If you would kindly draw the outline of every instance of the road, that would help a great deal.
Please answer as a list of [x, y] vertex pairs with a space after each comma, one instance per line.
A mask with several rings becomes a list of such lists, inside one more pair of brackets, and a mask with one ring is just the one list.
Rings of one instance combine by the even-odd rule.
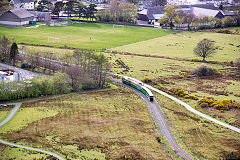
[[19, 73], [21, 78], [19, 79], [30, 79], [39, 75], [41, 74], [29, 71], [16, 67], [1, 63], [0, 64], [0, 71], [1, 69], [1, 68], [5, 68], [14, 70], [15, 72]]
[[150, 115], [150, 117], [152, 113], [154, 119], [158, 126], [155, 127], [158, 127], [160, 129], [161, 133], [168, 142], [170, 146], [176, 153], [176, 154], [185, 159], [189, 160], [193, 160], [194, 159], [190, 156], [183, 150], [181, 148], [176, 141], [168, 125], [167, 121], [166, 121], [162, 110], [155, 99], [154, 100], [153, 102], [150, 102], [146, 96], [141, 92], [129, 86], [124, 84], [120, 81], [115, 79], [109, 78], [112, 81], [116, 83], [131, 89], [139, 95], [141, 96], [141, 98], [147, 102], [149, 107]]
[[[40, 152], [53, 156], [58, 159], [61, 160], [65, 160], [65, 159], [58, 155], [54, 153], [47, 151], [46, 151], [39, 149], [25, 146], [19, 145], [13, 143], [7, 142], [3, 140], [0, 140], [0, 143], [7, 145], [21, 148], [34, 151]], [[4, 105], [15, 105], [15, 106], [12, 110], [11, 112], [5, 120], [0, 123], [0, 127], [7, 123], [8, 121], [12, 119], [15, 114], [20, 107], [22, 103], [10, 103], [8, 104], [0, 104], [0, 106], [2, 105], [6, 106]]]

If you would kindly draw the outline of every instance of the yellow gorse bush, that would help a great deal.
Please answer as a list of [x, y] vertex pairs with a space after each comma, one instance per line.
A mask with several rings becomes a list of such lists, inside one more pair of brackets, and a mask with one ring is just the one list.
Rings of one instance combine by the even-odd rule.
[[203, 108], [210, 107], [212, 107], [219, 110], [229, 110], [234, 108], [239, 109], [240, 109], [240, 103], [238, 103], [234, 101], [230, 100], [226, 100], [226, 99], [219, 101], [213, 99], [215, 98], [209, 97], [205, 98], [204, 98], [200, 100], [199, 99], [198, 105]]

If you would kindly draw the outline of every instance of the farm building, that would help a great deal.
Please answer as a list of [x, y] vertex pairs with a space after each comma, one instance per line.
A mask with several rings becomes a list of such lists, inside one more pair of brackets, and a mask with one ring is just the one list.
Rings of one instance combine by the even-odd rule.
[[0, 16], [0, 24], [5, 25], [19, 26], [28, 25], [30, 20], [31, 22], [34, 18], [34, 15], [30, 14], [27, 10], [23, 9], [12, 9], [14, 10], [10, 10], [6, 12], [1, 15]]
[[51, 21], [51, 16], [50, 12], [46, 12], [32, 11], [28, 11], [35, 16], [36, 20], [36, 21], [40, 22], [44, 22]]

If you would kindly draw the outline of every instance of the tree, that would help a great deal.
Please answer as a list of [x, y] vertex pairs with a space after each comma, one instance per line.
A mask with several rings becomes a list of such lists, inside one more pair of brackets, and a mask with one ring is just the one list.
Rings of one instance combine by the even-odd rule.
[[95, 19], [95, 14], [97, 11], [96, 7], [98, 7], [94, 4], [90, 4], [88, 8], [87, 6], [86, 12], [87, 18], [91, 18], [93, 20], [94, 17]]
[[197, 45], [194, 49], [194, 53], [199, 56], [203, 58], [203, 61], [205, 61], [205, 58], [212, 56], [211, 55], [215, 53], [215, 51], [214, 42], [210, 40], [206, 39], [205, 39], [201, 40], [201, 41], [197, 43]]
[[175, 26], [179, 25], [182, 25], [184, 22], [186, 14], [183, 10], [178, 10], [176, 15], [174, 19], [174, 20], [177, 25]]
[[62, 1], [57, 1], [55, 4], [55, 6], [52, 12], [53, 14], [58, 16], [59, 17], [60, 10], [61, 12], [63, 8], [63, 6], [64, 6]]
[[185, 16], [184, 22], [187, 23], [188, 27], [188, 30], [191, 30], [190, 26], [196, 19], [195, 15], [191, 13], [187, 14]]
[[5, 12], [9, 10], [10, 8], [11, 10], [10, 4], [9, 6], [9, 1], [7, 0], [0, 0], [0, 15]]
[[12, 44], [10, 51], [9, 62], [14, 61], [12, 63], [14, 67], [15, 65], [16, 57], [18, 53], [18, 47], [16, 43], [15, 42], [13, 43]]
[[130, 3], [132, 3], [136, 5], [140, 0], [126, 0]]
[[87, 16], [86, 15], [86, 6], [81, 2], [80, 2], [76, 4], [75, 12], [77, 13], [79, 18]]
[[71, 14], [75, 12], [74, 8], [75, 2], [74, 0], [71, 0], [67, 2], [64, 7], [64, 11], [66, 11], [68, 15], [68, 18], [70, 16], [71, 18]]
[[174, 19], [177, 15], [177, 10], [181, 8], [177, 5], [171, 5], [169, 6], [168, 6], [164, 8], [165, 10], [164, 17], [165, 15], [165, 17], [168, 21], [168, 23], [170, 27], [170, 29], [172, 29], [174, 25]]
[[112, 1], [111, 1], [109, 9], [99, 11], [98, 13], [98, 17], [100, 21], [109, 22], [123, 22], [132, 23], [136, 23], [137, 11], [136, 7], [134, 4], [126, 2], [122, 2], [119, 0], [114, 0]]
[[224, 27], [230, 27], [234, 26], [234, 19], [231, 17], [229, 16], [227, 16], [223, 18], [222, 21]]
[[153, 0], [152, 2], [152, 6], [165, 6], [167, 4], [167, 0]]
[[51, 10], [53, 5], [52, 4], [49, 0], [41, 0], [38, 2], [37, 11], [39, 11], [44, 12], [42, 11], [47, 11]]
[[11, 42], [10, 39], [8, 39], [4, 34], [1, 38], [0, 36], [0, 60], [3, 62], [7, 62], [9, 61], [10, 49]]

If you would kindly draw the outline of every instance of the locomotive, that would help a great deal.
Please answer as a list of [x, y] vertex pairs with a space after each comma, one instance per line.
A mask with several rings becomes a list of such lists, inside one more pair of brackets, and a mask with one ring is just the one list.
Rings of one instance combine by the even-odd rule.
[[146, 95], [149, 100], [149, 101], [153, 101], [154, 100], [154, 96], [150, 90], [146, 87], [144, 85], [142, 82], [132, 78], [125, 76], [124, 77], [123, 75], [122, 80], [123, 83], [135, 88], [140, 91], [145, 95]]

